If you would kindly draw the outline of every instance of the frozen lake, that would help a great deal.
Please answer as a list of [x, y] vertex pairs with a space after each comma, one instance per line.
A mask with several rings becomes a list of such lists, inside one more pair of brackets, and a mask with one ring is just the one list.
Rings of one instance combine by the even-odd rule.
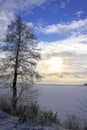
[[[38, 102], [42, 107], [48, 109], [46, 110], [51, 110], [55, 112], [58, 112], [58, 115], [62, 118], [64, 118], [66, 114], [76, 114], [82, 117], [87, 117], [86, 113], [81, 110], [80, 107], [83, 105], [79, 102], [82, 101], [86, 100], [84, 104], [85, 106], [87, 102], [87, 86], [77, 85], [65, 85], [49, 84], [38, 84], [34, 86], [37, 88], [38, 88], [40, 95], [37, 99]], [[3, 93], [3, 89], [2, 90], [1, 88], [0, 93]], [[5, 93], [7, 93], [7, 91], [5, 88]], [[11, 93], [11, 92], [12, 91], [8, 92]]]
[[40, 105], [46, 108], [46, 109], [58, 112], [59, 116], [63, 118], [63, 116], [64, 118], [66, 114], [76, 114], [82, 117], [85, 117], [86, 115], [86, 113], [85, 113], [79, 108], [83, 106], [82, 105], [80, 102], [81, 101], [83, 102], [85, 99], [86, 101], [84, 104], [85, 106], [85, 103], [87, 103], [87, 90], [87, 86], [77, 85], [63, 85], [47, 84], [40, 84], [38, 85], [37, 85], [41, 94], [39, 98], [38, 99], [39, 104], [42, 104]]

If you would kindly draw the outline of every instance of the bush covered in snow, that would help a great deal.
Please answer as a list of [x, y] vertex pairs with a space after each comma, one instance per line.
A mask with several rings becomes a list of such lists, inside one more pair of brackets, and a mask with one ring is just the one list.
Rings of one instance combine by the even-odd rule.
[[19, 105], [17, 113], [17, 117], [18, 116], [20, 121], [23, 122], [32, 122], [33, 121], [37, 123], [37, 124], [46, 125], [53, 123], [58, 124], [61, 122], [59, 121], [57, 113], [54, 113], [51, 111], [42, 110], [39, 105], [35, 102], [36, 103], [32, 103], [29, 105], [22, 105], [24, 104]]

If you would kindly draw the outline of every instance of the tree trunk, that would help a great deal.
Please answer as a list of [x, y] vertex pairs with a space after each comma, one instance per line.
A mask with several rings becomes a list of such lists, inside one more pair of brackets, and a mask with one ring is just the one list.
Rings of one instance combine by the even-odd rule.
[[14, 73], [13, 86], [13, 97], [12, 104], [13, 114], [16, 114], [17, 110], [17, 86], [16, 88], [17, 83], [17, 79], [18, 73], [17, 74], [18, 68], [18, 62], [19, 56], [20, 42], [21, 37], [20, 34], [20, 30], [21, 20], [19, 16], [18, 18], [18, 33], [19, 39], [17, 45], [16, 59], [15, 64]]
[[16, 82], [14, 82], [13, 85], [13, 95], [12, 104], [12, 108], [13, 114], [16, 114], [17, 110], [17, 93], [16, 86]]
[[16, 71], [14, 73], [13, 86], [13, 97], [12, 104], [13, 114], [16, 114], [17, 110], [17, 86], [16, 88], [17, 83], [17, 79], [18, 73], [17, 74], [18, 68], [18, 64], [19, 50], [20, 44], [19, 42], [17, 50], [16, 59], [14, 71]]
[[13, 114], [16, 114], [17, 110], [17, 90], [16, 86], [17, 80], [17, 68], [15, 68], [15, 71], [13, 83], [13, 95], [12, 104], [12, 108]]

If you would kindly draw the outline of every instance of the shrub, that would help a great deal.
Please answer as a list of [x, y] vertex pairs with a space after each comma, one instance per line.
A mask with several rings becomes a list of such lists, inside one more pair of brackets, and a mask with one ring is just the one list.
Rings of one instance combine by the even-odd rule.
[[65, 128], [69, 129], [70, 130], [80, 130], [80, 123], [78, 119], [75, 115], [67, 115], [67, 118], [64, 123]]
[[87, 130], [87, 121], [84, 121], [83, 128], [83, 130]]
[[50, 125], [52, 123], [59, 123], [59, 121], [57, 117], [58, 117], [57, 114], [58, 113], [54, 113], [51, 111], [47, 111], [41, 110], [38, 115], [38, 122], [42, 125], [46, 124], [44, 125]]
[[26, 122], [32, 120], [36, 120], [36, 118], [38, 114], [39, 106], [36, 102], [34, 103], [32, 102], [31, 104], [27, 105], [20, 104], [18, 107], [17, 112], [17, 116], [18, 116], [20, 121], [22, 122]]
[[52, 113], [54, 112], [50, 111], [41, 110], [40, 106], [35, 102], [33, 103], [29, 104], [31, 105], [26, 105], [20, 104], [18, 107], [17, 116], [19, 117], [19, 121], [24, 122], [32, 122], [32, 121], [38, 124], [45, 125], [47, 125], [53, 123], [59, 123], [59, 121], [57, 117], [57, 113]]
[[4, 96], [0, 96], [0, 109], [5, 112], [9, 114], [12, 114], [12, 108], [11, 101], [8, 97], [3, 95]]
[[[20, 122], [32, 122], [30, 123], [34, 122], [38, 124], [45, 125], [49, 125], [53, 123], [58, 123], [60, 122], [58, 118], [57, 113], [54, 113], [51, 111], [42, 110], [38, 104], [36, 103], [38, 102], [31, 102], [31, 103], [27, 105], [23, 104], [18, 104], [17, 108], [17, 112], [16, 114], [19, 119]], [[7, 97], [1, 96], [0, 99], [0, 109], [5, 112], [9, 114], [12, 114], [12, 109], [11, 100]]]

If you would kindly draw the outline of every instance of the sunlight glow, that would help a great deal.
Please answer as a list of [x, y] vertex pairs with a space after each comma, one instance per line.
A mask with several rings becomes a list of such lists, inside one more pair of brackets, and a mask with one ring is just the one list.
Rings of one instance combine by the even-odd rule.
[[54, 57], [50, 59], [45, 63], [49, 66], [49, 70], [52, 72], [57, 72], [61, 71], [63, 62], [61, 58], [59, 57]]

